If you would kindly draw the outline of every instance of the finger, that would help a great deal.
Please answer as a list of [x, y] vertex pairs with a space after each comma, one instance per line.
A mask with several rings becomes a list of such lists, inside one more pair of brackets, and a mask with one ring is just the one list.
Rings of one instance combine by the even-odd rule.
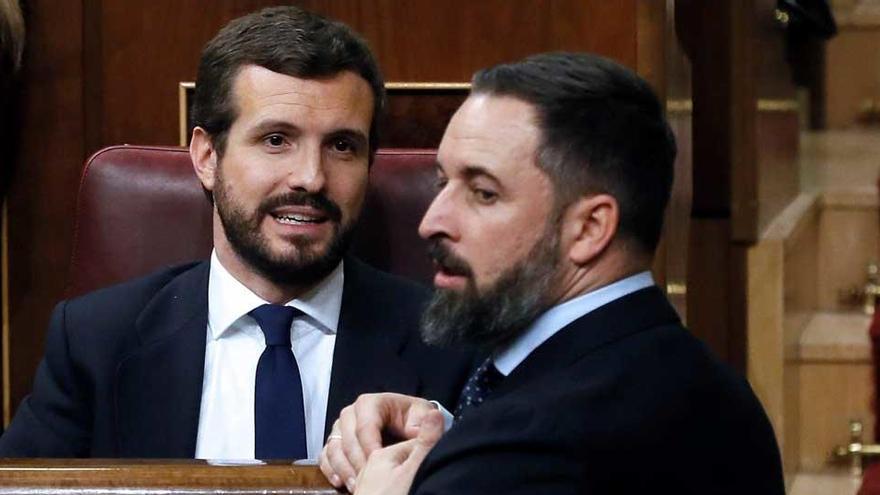
[[330, 462], [328, 456], [328, 450], [326, 445], [319, 456], [319, 467], [321, 471], [327, 479], [337, 490], [343, 486], [343, 481], [335, 471]]
[[420, 424], [418, 437], [414, 439], [414, 445], [405, 461], [401, 461], [406, 465], [413, 465], [413, 470], [419, 466], [430, 451], [440, 439], [444, 432], [444, 422], [442, 414], [438, 410], [433, 410], [424, 416]]
[[[386, 406], [388, 399], [387, 394], [361, 396], [353, 406], [355, 419], [355, 424], [346, 424], [347, 427], [353, 427], [353, 431], [349, 432], [357, 440], [350, 445], [346, 441], [346, 446], [351, 448], [350, 459], [355, 467], [359, 470], [365, 465], [368, 457], [375, 451], [383, 447], [382, 438], [382, 429], [393, 428], [393, 409]], [[343, 434], [345, 441], [350, 440], [347, 435]]]
[[348, 487], [353, 493], [356, 487], [362, 485], [365, 479], [372, 478], [373, 484], [380, 478], [387, 479], [392, 473], [397, 468], [409, 457], [412, 450], [416, 447], [417, 439], [412, 439], [375, 451], [371, 456], [365, 468], [361, 470], [355, 482], [353, 487]]
[[[324, 471], [322, 463], [322, 469], [334, 487], [339, 488], [344, 485], [351, 485], [353, 480], [357, 477], [357, 471], [352, 465], [342, 448], [340, 440], [332, 439], [326, 444], [321, 456], [326, 458], [326, 462], [328, 466], [328, 470]], [[353, 490], [353, 486], [349, 486], [349, 490]]]
[[407, 412], [403, 434], [402, 436], [406, 439], [411, 439], [415, 438], [419, 435], [420, 427], [424, 417], [433, 411], [437, 411], [437, 407], [429, 401], [423, 400], [412, 404]]
[[366, 461], [366, 457], [360, 445], [357, 433], [358, 426], [362, 419], [358, 417], [356, 410], [355, 403], [342, 410], [339, 420], [339, 430], [341, 438], [339, 444], [341, 451], [347, 459], [347, 463], [353, 467], [356, 472], [362, 468]]
[[355, 486], [359, 485], [366, 475], [376, 477], [376, 472], [385, 477], [396, 471], [396, 483], [411, 484], [417, 470], [428, 453], [439, 440], [444, 432], [443, 417], [439, 411], [435, 410], [433, 412], [425, 414], [419, 428], [419, 435], [415, 438], [378, 450], [371, 455], [366, 467], [359, 474]]

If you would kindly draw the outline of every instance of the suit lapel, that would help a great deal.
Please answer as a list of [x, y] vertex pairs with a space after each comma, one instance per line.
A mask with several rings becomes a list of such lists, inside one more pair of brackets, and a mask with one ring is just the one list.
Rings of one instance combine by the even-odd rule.
[[183, 273], [157, 293], [138, 318], [136, 335], [138, 339], [134, 349], [119, 365], [116, 385], [117, 425], [119, 433], [119, 452], [122, 457], [194, 457], [199, 418], [205, 354], [207, 322], [207, 290], [209, 263], [205, 262]]
[[344, 286], [340, 320], [334, 352], [325, 428], [325, 439], [342, 408], [354, 402], [358, 395], [364, 391], [392, 391], [408, 394], [417, 394], [419, 383], [417, 376], [408, 364], [400, 358], [400, 354], [409, 334], [390, 318], [393, 309], [379, 303], [374, 296], [382, 287], [370, 273], [371, 269], [354, 259], [346, 257]]

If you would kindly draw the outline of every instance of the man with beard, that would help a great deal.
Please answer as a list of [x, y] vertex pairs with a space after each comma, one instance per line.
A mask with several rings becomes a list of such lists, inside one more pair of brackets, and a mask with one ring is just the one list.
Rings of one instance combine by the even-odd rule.
[[[780, 456], [769, 421], [746, 381], [721, 363], [685, 329], [649, 273], [671, 188], [676, 147], [661, 104], [643, 79], [615, 63], [589, 54], [542, 54], [476, 73], [470, 96], [452, 118], [438, 151], [439, 191], [420, 225], [420, 234], [431, 241], [437, 291], [423, 319], [425, 339], [431, 343], [479, 348], [488, 355], [464, 388], [451, 426], [424, 400], [397, 394], [367, 394], [342, 411], [321, 457], [321, 468], [335, 486], [356, 485], [355, 494], [470, 494], [677, 493], [784, 494]], [[404, 441], [382, 447], [389, 435]]]
[[376, 271], [343, 254], [366, 195], [369, 166], [376, 150], [376, 127], [384, 96], [382, 77], [366, 44], [345, 25], [292, 7], [270, 8], [230, 22], [205, 48], [198, 71], [191, 152], [195, 171], [212, 200], [214, 250], [209, 261], [177, 267], [59, 304], [52, 315], [45, 357], [38, 369], [33, 393], [25, 399], [0, 442], [0, 456], [183, 457], [249, 459], [317, 457], [333, 418], [362, 392], [395, 391], [453, 401], [466, 377], [467, 363], [456, 355], [428, 348], [419, 340], [416, 325], [427, 292], [415, 285]]

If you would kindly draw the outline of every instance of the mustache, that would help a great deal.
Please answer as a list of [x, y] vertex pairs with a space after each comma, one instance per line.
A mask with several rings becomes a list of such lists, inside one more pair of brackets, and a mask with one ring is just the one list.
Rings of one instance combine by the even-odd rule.
[[286, 193], [280, 194], [266, 199], [259, 205], [259, 213], [265, 215], [277, 208], [287, 206], [307, 206], [323, 212], [331, 221], [340, 222], [343, 215], [340, 208], [336, 203], [320, 193], [310, 193], [303, 191], [291, 191]]
[[463, 259], [457, 255], [440, 239], [429, 239], [428, 254], [429, 258], [442, 267], [443, 270], [453, 275], [472, 277], [473, 271], [469, 264]]

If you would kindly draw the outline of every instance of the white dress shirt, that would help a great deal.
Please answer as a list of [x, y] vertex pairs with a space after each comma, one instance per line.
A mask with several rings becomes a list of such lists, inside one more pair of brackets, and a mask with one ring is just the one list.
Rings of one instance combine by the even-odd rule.
[[[265, 347], [265, 338], [257, 323], [248, 313], [266, 302], [234, 278], [222, 265], [216, 255], [212, 252], [208, 289], [208, 320], [204, 375], [199, 423], [195, 457], [201, 459], [254, 459], [255, 446], [254, 413], [256, 366]], [[292, 349], [301, 375], [308, 456], [314, 459], [320, 454], [322, 448], [333, 355], [340, 313], [343, 287], [343, 262], [336, 269], [309, 292], [285, 304], [303, 311], [305, 316], [295, 318], [291, 330]]]
[[496, 355], [493, 361], [496, 367], [504, 376], [508, 375], [531, 354], [534, 350], [559, 331], [573, 321], [605, 305], [629, 294], [654, 285], [653, 279], [650, 272], [644, 271], [569, 300], [548, 310], [536, 319], [528, 328], [507, 347]]

